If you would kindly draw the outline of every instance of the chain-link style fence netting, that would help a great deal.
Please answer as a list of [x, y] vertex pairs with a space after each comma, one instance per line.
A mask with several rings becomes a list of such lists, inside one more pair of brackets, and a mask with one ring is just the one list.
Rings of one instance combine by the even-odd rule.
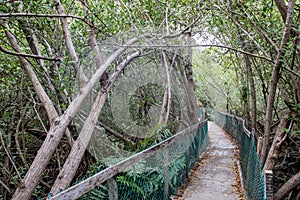
[[[194, 125], [187, 128], [173, 136], [149, 148], [126, 159], [126, 160], [109, 167], [112, 170], [106, 169], [89, 178], [90, 179], [98, 175], [97, 180], [104, 180], [99, 183], [94, 183], [93, 189], [79, 198], [82, 200], [88, 199], [107, 200], [123, 200], [127, 199], [136, 200], [160, 200], [169, 199], [172, 194], [175, 194], [177, 189], [182, 186], [191, 170], [199, 160], [201, 155], [206, 149], [208, 145], [208, 129], [207, 120], [198, 124]], [[59, 194], [50, 199], [60, 199], [69, 198], [83, 188], [86, 189], [86, 185], [82, 182], [94, 182], [87, 180], [77, 183], [78, 187], [72, 187], [67, 190], [62, 192], [63, 196]], [[105, 171], [110, 172], [105, 174]], [[124, 168], [125, 165], [129, 167]], [[116, 174], [112, 176], [111, 173]], [[107, 177], [114, 177], [112, 178], [105, 178]]]
[[249, 131], [244, 128], [243, 124], [243, 120], [234, 116], [223, 113], [213, 112], [212, 116], [214, 117], [214, 121], [220, 126], [237, 141], [239, 147], [240, 155], [240, 159], [242, 171], [242, 175], [245, 193], [245, 199], [254, 200], [261, 200], [265, 199], [265, 190], [264, 179], [262, 173], [262, 165], [260, 160], [256, 151], [256, 147], [254, 141], [253, 135]]

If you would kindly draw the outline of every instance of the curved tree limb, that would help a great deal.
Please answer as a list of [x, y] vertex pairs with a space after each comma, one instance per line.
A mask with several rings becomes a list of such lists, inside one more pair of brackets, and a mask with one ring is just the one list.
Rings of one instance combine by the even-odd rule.
[[298, 173], [291, 177], [287, 182], [282, 185], [280, 189], [276, 192], [274, 196], [274, 200], [281, 200], [290, 193], [290, 191], [294, 189], [296, 187], [300, 185], [300, 172], [298, 172]]
[[[21, 26], [21, 28], [23, 31], [26, 37], [26, 39], [28, 43], [32, 53], [36, 55], [36, 56], [40, 56], [42, 55], [40, 45], [38, 39], [36, 35], [32, 29], [30, 29], [28, 22], [25, 20], [23, 20], [19, 19], [18, 21]], [[55, 94], [55, 93], [59, 96], [61, 96], [57, 89], [55, 87], [50, 79], [50, 77], [48, 71], [45, 66], [45, 63], [43, 59], [36, 59], [37, 62], [44, 71], [46, 73], [45, 77], [49, 85], [50, 90]], [[73, 143], [73, 139], [69, 130], [68, 128], [65, 133], [66, 136], [70, 145], [71, 147]], [[55, 113], [57, 115], [53, 117], [57, 118], [60, 113], [61, 115], [61, 108], [59, 104], [59, 103], [55, 105], [58, 107], [56, 107], [58, 111], [55, 110]], [[56, 104], [54, 103], [50, 102], [54, 105]]]
[[31, 81], [35, 90], [47, 113], [48, 118], [51, 124], [53, 123], [54, 119], [58, 116], [54, 107], [49, 97], [42, 86], [37, 77], [29, 62], [22, 56], [21, 57], [22, 54], [20, 46], [19, 46], [17, 41], [13, 34], [9, 31], [9, 27], [7, 23], [3, 22], [3, 26], [7, 28], [6, 32], [5, 32], [13, 49], [20, 54], [18, 57], [20, 61], [22, 66], [25, 70]]

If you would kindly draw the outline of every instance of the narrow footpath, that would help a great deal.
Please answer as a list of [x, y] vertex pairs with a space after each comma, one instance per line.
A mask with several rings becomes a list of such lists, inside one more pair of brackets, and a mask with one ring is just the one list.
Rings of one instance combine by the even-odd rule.
[[226, 132], [213, 122], [208, 122], [209, 138], [209, 146], [206, 154], [200, 162], [197, 169], [192, 173], [191, 172], [190, 181], [181, 197], [177, 198], [180, 200], [241, 200], [239, 191], [241, 190], [239, 179], [239, 174], [237, 168], [237, 159], [235, 155], [236, 149], [237, 148], [233, 142], [229, 138], [225, 133]]

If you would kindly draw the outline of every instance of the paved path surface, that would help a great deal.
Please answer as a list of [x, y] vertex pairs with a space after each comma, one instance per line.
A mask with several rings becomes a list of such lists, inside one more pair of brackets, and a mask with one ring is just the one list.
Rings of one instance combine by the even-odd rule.
[[223, 130], [213, 122], [208, 122], [209, 132], [209, 139], [210, 143], [208, 149], [208, 154], [204, 158], [192, 177], [184, 193], [180, 199], [185, 200], [239, 200], [238, 185], [236, 180], [237, 174], [236, 170], [234, 170], [234, 164], [236, 161], [234, 154], [235, 146], [225, 134]]

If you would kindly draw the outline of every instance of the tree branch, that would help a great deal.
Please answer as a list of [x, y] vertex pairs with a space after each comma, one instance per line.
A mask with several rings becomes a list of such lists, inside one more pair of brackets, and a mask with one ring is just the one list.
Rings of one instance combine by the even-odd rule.
[[[74, 63], [74, 68], [76, 72], [79, 79], [79, 85], [80, 89], [88, 82], [88, 78], [85, 75], [81, 66], [80, 67], [80, 62], [76, 51], [72, 40], [71, 33], [68, 22], [66, 18], [60, 18], [61, 23], [63, 32], [64, 40], [71, 59]], [[59, 14], [64, 15], [64, 10], [60, 1], [61, 0], [55, 0], [56, 5], [56, 9]]]
[[47, 14], [29, 13], [0, 13], [0, 18], [5, 18], [3, 19], [14, 17], [30, 17], [47, 18], [70, 18], [77, 19], [94, 28], [98, 30], [103, 33], [103, 30], [100, 29], [89, 22], [85, 19], [78, 16], [63, 14]]
[[189, 30], [200, 20], [201, 16], [198, 16], [196, 19], [182, 30], [176, 33], [167, 35], [162, 37], [161, 39], [174, 38], [179, 36], [185, 33]]
[[7, 185], [0, 180], [0, 185], [1, 185], [9, 192], [7, 193], [11, 193], [11, 191]]
[[[273, 60], [264, 56], [259, 55], [250, 53], [250, 52], [245, 51], [241, 50], [231, 47], [223, 45], [211, 44], [205, 44], [196, 45], [198, 44], [194, 44], [190, 45], [132, 45], [129, 47], [135, 48], [177, 48], [194, 47], [217, 47], [226, 49], [230, 50], [247, 55], [253, 57], [259, 58], [267, 61], [273, 64], [276, 62]], [[127, 47], [123, 45], [122, 45], [119, 46], [122, 47]], [[128, 47], [130, 46], [127, 46]]]
[[62, 59], [60, 58], [52, 58], [41, 56], [36, 55], [32, 54], [21, 53], [13, 51], [8, 50], [1, 46], [0, 47], [0, 51], [2, 51], [4, 53], [16, 56], [29, 57], [29, 58], [40, 59], [52, 61], [59, 61]]
[[287, 7], [284, 1], [285, 0], [275, 0], [275, 3], [279, 11], [284, 22], [286, 21], [287, 13], [288, 8]]
[[282, 199], [289, 194], [289, 192], [299, 185], [300, 185], [300, 172], [298, 172], [298, 173], [291, 177], [287, 182], [282, 185], [280, 189], [276, 192], [274, 196], [274, 200], [280, 200]]

